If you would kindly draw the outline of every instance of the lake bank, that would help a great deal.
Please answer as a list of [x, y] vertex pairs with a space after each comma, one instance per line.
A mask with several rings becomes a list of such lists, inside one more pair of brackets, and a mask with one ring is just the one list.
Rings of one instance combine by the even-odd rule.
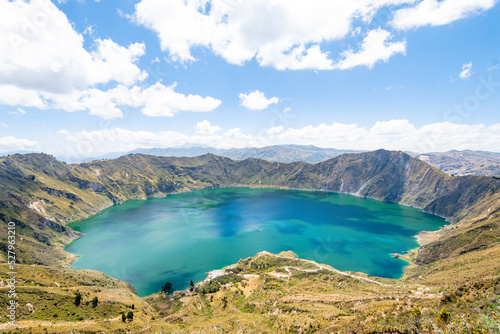
[[[289, 190], [237, 188], [233, 187], [198, 191], [173, 195], [163, 199], [149, 199], [145, 201], [128, 201], [121, 205], [113, 206], [89, 220], [69, 224], [87, 236], [72, 243], [65, 250], [81, 255], [72, 268], [90, 268], [102, 271], [111, 276], [123, 279], [136, 287], [140, 295], [158, 291], [165, 280], [175, 281], [175, 289], [181, 289], [187, 286], [190, 280], [201, 281], [212, 268], [221, 268], [264, 250], [276, 253], [290, 249], [303, 258], [330, 265], [342, 271], [352, 271], [365, 272], [370, 275], [394, 278], [401, 278], [406, 261], [390, 258], [391, 253], [400, 252], [418, 247], [414, 237], [422, 228], [437, 229], [445, 224], [444, 220], [409, 207], [342, 194], [323, 192]], [[119, 271], [110, 264], [111, 260], [119, 267]], [[139, 282], [151, 282], [149, 287]], [[124, 256], [129, 260], [122, 264]], [[128, 253], [127, 248], [136, 248]]]

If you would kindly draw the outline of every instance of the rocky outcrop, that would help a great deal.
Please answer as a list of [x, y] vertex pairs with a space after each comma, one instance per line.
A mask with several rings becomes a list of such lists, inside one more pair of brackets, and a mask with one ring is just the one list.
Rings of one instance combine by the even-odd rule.
[[66, 192], [48, 187], [43, 187], [39, 188], [41, 189], [50, 195], [58, 197], [62, 197], [76, 202], [77, 201], [81, 201], [81, 198], [80, 198], [76, 195], [72, 193]]
[[[226, 186], [259, 186], [329, 191], [349, 194], [418, 207], [427, 212], [444, 217], [455, 223], [460, 221], [493, 218], [500, 214], [500, 180], [494, 178], [473, 176], [453, 177], [403, 152], [379, 150], [357, 154], [345, 154], [313, 165], [304, 162], [282, 163], [250, 158], [238, 161], [210, 154], [191, 158], [161, 157], [139, 154], [124, 156], [114, 160], [102, 160], [86, 163], [69, 165], [43, 154], [16, 155], [0, 158], [0, 177], [2, 184], [0, 191], [0, 213], [30, 225], [28, 212], [35, 213], [28, 205], [41, 197], [40, 190], [48, 194], [44, 206], [46, 218], [62, 226], [68, 221], [83, 219], [112, 204], [118, 204], [128, 199], [138, 199], [203, 188], [214, 188]], [[32, 230], [47, 239], [54, 238], [39, 227]], [[60, 203], [49, 196], [70, 199], [74, 204]], [[51, 229], [57, 234], [67, 234], [67, 232], [54, 225]], [[84, 200], [75, 194], [85, 192]], [[435, 250], [428, 247], [428, 251], [434, 254]], [[53, 184], [57, 184], [61, 189], [55, 189]]]
[[74, 177], [71, 177], [69, 181], [74, 182], [78, 184], [78, 188], [83, 189], [90, 189], [91, 191], [104, 193], [108, 192], [108, 190], [103, 184], [95, 182], [93, 182]]

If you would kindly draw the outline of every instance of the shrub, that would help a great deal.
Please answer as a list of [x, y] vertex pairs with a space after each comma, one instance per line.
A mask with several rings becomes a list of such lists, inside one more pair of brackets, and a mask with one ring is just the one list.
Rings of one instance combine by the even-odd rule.
[[76, 291], [78, 292], [75, 292], [75, 296], [74, 303], [77, 307], [78, 306], [81, 304], [82, 297], [80, 293], [81, 292]]
[[443, 308], [437, 315], [436, 320], [436, 322], [443, 324], [448, 324], [449, 320], [450, 322], [451, 314], [447, 310]]
[[417, 317], [420, 317], [421, 315], [421, 311], [418, 307], [414, 307], [411, 312], [412, 314], [413, 315]]
[[227, 297], [225, 296], [222, 298], [223, 308], [226, 308], [228, 303]]

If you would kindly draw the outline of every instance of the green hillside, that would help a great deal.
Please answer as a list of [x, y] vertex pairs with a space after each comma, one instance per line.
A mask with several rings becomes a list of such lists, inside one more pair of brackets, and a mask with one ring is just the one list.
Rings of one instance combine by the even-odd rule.
[[[85, 332], [116, 331], [120, 328], [147, 328], [151, 332], [180, 330], [235, 331], [239, 328], [252, 328], [258, 332], [305, 332], [342, 330], [346, 332], [418, 332], [417, 322], [429, 330], [450, 325], [461, 312], [469, 313], [472, 321], [494, 321], [492, 313], [499, 294], [500, 182], [497, 178], [474, 176], [453, 177], [406, 153], [380, 150], [358, 154], [345, 154], [317, 164], [271, 162], [250, 158], [239, 162], [210, 154], [191, 158], [161, 157], [138, 154], [78, 164], [66, 164], [44, 154], [13, 155], [0, 158], [0, 194], [1, 248], [4, 253], [7, 246], [7, 222], [15, 222], [17, 227], [16, 255], [20, 270], [20, 292], [40, 296], [36, 298], [23, 297], [22, 303], [29, 303], [37, 311], [21, 313], [20, 318], [30, 330], [58, 332], [80, 328], [85, 320]], [[318, 270], [317, 265], [284, 256], [264, 255], [268, 261], [256, 268], [248, 262], [238, 264], [233, 271], [233, 286], [213, 291], [201, 287], [193, 294], [177, 294], [173, 299], [154, 296], [141, 300], [127, 284], [94, 272], [90, 273], [65, 269], [74, 257], [62, 250], [63, 246], [81, 235], [64, 224], [88, 217], [111, 205], [127, 200], [166, 196], [171, 193], [226, 186], [271, 187], [333, 191], [413, 206], [447, 218], [452, 224], [439, 231], [419, 235], [422, 247], [404, 256], [411, 263], [403, 280], [380, 280], [386, 286], [340, 274], [331, 268]], [[105, 310], [80, 309], [71, 303], [75, 290], [85, 291], [84, 300], [100, 292], [98, 299], [107, 302]], [[123, 323], [119, 317], [132, 302], [141, 309], [132, 322]], [[455, 312], [445, 321], [436, 321], [442, 309]], [[62, 305], [63, 312], [54, 317], [56, 305]], [[4, 276], [0, 289], [7, 289]], [[70, 275], [79, 276], [79, 280], [67, 279]]]

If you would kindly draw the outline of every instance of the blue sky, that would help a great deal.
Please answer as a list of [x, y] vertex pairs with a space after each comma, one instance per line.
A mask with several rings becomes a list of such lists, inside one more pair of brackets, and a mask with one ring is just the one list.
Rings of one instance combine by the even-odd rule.
[[473, 149], [500, 152], [500, 6], [493, 0], [362, 0], [358, 1], [300, 0], [158, 0], [12, 1], [0, 0], [0, 152], [44, 151], [69, 161], [140, 148], [208, 145], [220, 148], [299, 144], [346, 149], [368, 150], [381, 148], [422, 152]]

